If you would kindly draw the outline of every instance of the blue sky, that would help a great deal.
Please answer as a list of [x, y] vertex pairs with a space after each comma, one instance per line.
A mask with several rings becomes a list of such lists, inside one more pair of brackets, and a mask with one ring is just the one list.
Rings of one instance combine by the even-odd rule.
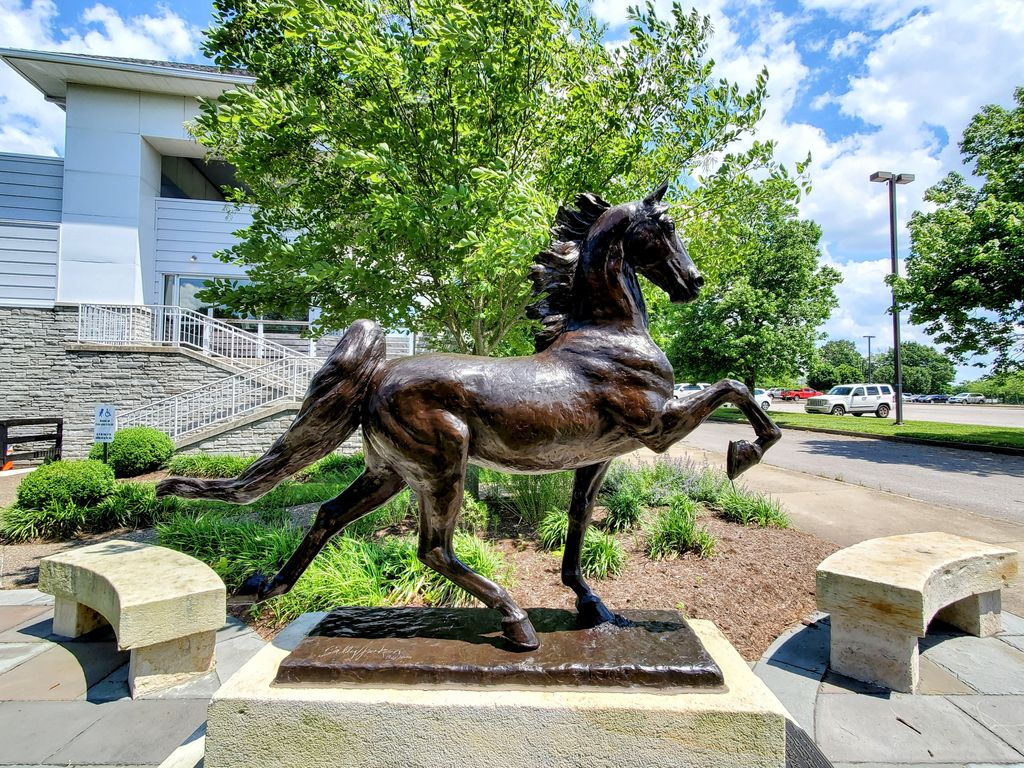
[[[912, 210], [922, 207], [923, 191], [951, 170], [963, 170], [956, 142], [973, 114], [985, 103], [1012, 104], [1013, 87], [1024, 84], [1024, 0], [711, 0], [693, 3], [711, 17], [715, 32], [710, 49], [719, 75], [748, 85], [764, 65], [768, 68], [770, 98], [758, 138], [778, 141], [777, 157], [791, 164], [811, 153], [813, 192], [801, 203], [801, 212], [823, 226], [823, 259], [844, 273], [839, 306], [823, 329], [833, 338], [852, 338], [866, 352], [865, 334], [875, 334], [874, 349], [890, 346], [891, 318], [885, 313], [890, 301], [883, 279], [889, 268], [887, 200], [884, 185], [869, 183], [868, 177], [875, 169], [915, 173], [916, 183], [898, 188], [901, 254], [907, 252], [906, 220]], [[0, 0], [0, 46], [200, 62], [201, 30], [208, 25], [211, 8], [207, 1], [186, 0], [170, 5], [139, 0], [109, 2], [32, 0]], [[0, 151], [59, 155], [63, 144], [63, 114], [6, 67], [0, 66]], [[608, 26], [608, 40], [625, 38], [628, 0], [592, 0], [592, 12]], [[904, 324], [903, 339], [929, 341], [920, 329]], [[978, 369], [963, 367], [962, 375], [975, 376]], [[656, 0], [657, 9], [666, 10], [670, 3]]]

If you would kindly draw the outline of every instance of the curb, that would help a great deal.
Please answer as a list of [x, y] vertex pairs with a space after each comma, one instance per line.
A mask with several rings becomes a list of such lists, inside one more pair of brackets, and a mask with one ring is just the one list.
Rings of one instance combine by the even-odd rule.
[[[782, 430], [793, 430], [888, 441], [937, 447], [1024, 457], [1024, 449], [1002, 446], [988, 445], [902, 436], [875, 434], [816, 427], [794, 426], [777, 424]], [[707, 420], [721, 423], [740, 423], [730, 419], [723, 419], [711, 417]]]

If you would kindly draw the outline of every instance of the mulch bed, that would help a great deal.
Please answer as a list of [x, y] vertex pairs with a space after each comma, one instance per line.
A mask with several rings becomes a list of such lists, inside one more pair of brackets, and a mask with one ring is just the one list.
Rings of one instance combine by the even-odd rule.
[[[677, 609], [689, 618], [712, 620], [749, 662], [758, 659], [776, 637], [789, 627], [806, 619], [815, 612], [815, 569], [820, 562], [839, 547], [811, 535], [794, 530], [766, 529], [729, 523], [715, 516], [706, 516], [702, 523], [718, 540], [714, 557], [705, 560], [688, 553], [672, 560], [652, 561], [646, 554], [643, 533], [619, 535], [618, 539], [628, 554], [625, 566], [618, 578], [588, 581], [612, 611], [632, 608]], [[560, 559], [528, 540], [503, 538], [495, 542], [514, 568], [511, 594], [523, 607], [573, 608], [575, 595], [560, 582]]]

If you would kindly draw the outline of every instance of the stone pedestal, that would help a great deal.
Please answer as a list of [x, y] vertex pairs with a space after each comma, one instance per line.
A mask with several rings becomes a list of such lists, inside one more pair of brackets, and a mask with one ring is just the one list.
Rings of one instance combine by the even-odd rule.
[[712, 688], [669, 687], [657, 691], [604, 686], [548, 687], [455, 684], [365, 685], [275, 685], [281, 664], [324, 616], [309, 613], [292, 624], [219, 689], [209, 709], [205, 764], [209, 768], [334, 768], [340, 765], [371, 768], [450, 766], [454, 768], [608, 766], [719, 768], [785, 768], [785, 710], [711, 622], [694, 621], [689, 624], [721, 672], [725, 685]]

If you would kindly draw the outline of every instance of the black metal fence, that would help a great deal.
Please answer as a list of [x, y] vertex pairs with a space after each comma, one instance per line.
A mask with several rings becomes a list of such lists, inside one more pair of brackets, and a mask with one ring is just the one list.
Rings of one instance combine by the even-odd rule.
[[[0, 420], [0, 469], [4, 469], [16, 462], [41, 462], [49, 459], [56, 460], [61, 458], [63, 443], [63, 418], [14, 418]], [[29, 427], [35, 428], [53, 426], [53, 432], [44, 432], [37, 429], [25, 430]], [[17, 451], [16, 446], [33, 445], [26, 450]]]

